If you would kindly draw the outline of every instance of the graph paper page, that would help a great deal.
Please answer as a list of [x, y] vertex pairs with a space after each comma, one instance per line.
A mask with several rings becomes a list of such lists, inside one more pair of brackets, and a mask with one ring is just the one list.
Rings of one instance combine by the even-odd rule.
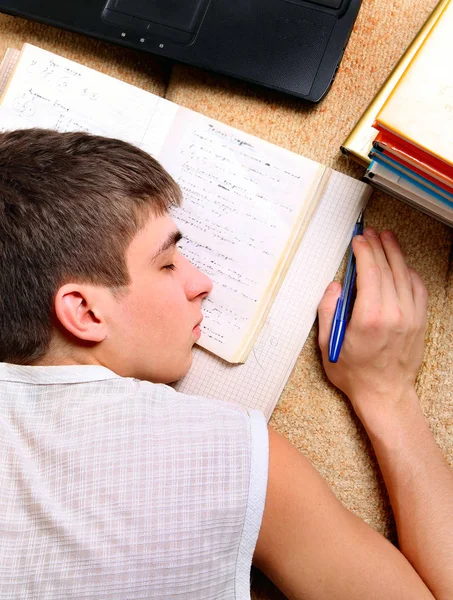
[[245, 363], [240, 365], [232, 365], [199, 348], [194, 348], [194, 358], [192, 367], [188, 374], [174, 386], [180, 392], [216, 398], [260, 410], [269, 419], [301, 351], [316, 317], [317, 307], [327, 285], [334, 277], [349, 244], [354, 226], [360, 212], [365, 206], [372, 189], [365, 184], [340, 173], [333, 171], [324, 195], [304, 237], [252, 351]]

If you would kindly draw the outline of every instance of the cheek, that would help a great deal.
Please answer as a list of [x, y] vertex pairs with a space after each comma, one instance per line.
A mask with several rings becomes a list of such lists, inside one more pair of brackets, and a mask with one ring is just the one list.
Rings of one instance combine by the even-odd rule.
[[132, 292], [123, 302], [119, 319], [119, 325], [123, 336], [131, 337], [135, 340], [140, 339], [144, 342], [157, 343], [167, 342], [166, 335], [175, 340], [186, 331], [188, 318], [187, 300], [182, 285], [175, 276], [167, 276], [157, 280], [137, 282]]
[[176, 329], [180, 326], [181, 322], [184, 318], [187, 308], [187, 301], [182, 288], [176, 281], [172, 280], [159, 285], [158, 289], [154, 288], [138, 306], [136, 313], [143, 322], [153, 326], [156, 332], [163, 332]]
[[164, 307], [164, 303], [159, 295], [146, 293], [132, 293], [123, 302], [119, 316], [119, 323], [125, 335], [129, 335], [143, 337], [149, 334], [150, 327], [154, 328], [158, 325], [162, 318], [162, 312]]

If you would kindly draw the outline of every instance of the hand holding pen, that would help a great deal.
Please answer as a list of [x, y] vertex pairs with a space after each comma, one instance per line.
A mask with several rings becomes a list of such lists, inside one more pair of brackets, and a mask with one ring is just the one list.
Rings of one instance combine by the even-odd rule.
[[340, 293], [340, 283], [334, 282], [330, 283], [318, 307], [319, 341], [325, 370], [330, 381], [350, 398], [356, 412], [364, 424], [406, 410], [405, 405], [412, 402], [415, 393], [414, 382], [422, 361], [427, 308], [427, 292], [419, 275], [407, 263], [395, 235], [387, 230], [378, 235], [374, 229], [368, 227], [352, 241], [357, 267], [357, 292], [350, 320], [343, 335], [342, 349], [337, 363], [329, 362], [329, 340]]

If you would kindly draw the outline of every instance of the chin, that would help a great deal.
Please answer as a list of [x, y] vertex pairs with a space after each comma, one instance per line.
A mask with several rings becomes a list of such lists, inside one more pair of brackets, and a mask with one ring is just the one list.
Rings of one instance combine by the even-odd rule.
[[183, 378], [188, 372], [192, 364], [192, 348], [185, 354], [179, 353], [176, 359], [167, 358], [167, 353], [161, 362], [155, 359], [150, 358], [149, 362], [145, 360], [145, 364], [125, 365], [123, 364], [120, 369], [109, 368], [123, 377], [129, 377], [158, 384], [167, 384], [174, 383]]
[[169, 377], [167, 381], [162, 381], [162, 383], [175, 383], [185, 377], [189, 371], [192, 364], [192, 355], [190, 358], [189, 364], [183, 367], [178, 371], [176, 371]]
[[177, 365], [173, 364], [170, 369], [160, 372], [156, 377], [156, 374], [146, 377], [147, 380], [155, 383], [168, 384], [175, 383], [184, 377], [189, 371], [192, 364], [193, 357], [192, 356], [192, 352], [191, 350], [189, 357], [184, 361]]

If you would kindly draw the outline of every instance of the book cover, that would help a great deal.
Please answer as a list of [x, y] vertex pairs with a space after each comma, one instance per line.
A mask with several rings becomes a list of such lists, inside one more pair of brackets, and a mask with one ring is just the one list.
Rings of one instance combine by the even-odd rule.
[[453, 56], [453, 4], [450, 0], [445, 7], [436, 23], [416, 53], [402, 76], [377, 115], [374, 127], [382, 131], [390, 131], [404, 140], [415, 146], [423, 152], [453, 166], [453, 148], [451, 142], [453, 138], [453, 71], [450, 64], [451, 56]]
[[450, 0], [441, 0], [438, 4], [407, 49], [387, 79], [352, 130], [340, 148], [344, 154], [349, 155], [361, 164], [366, 165], [370, 164], [370, 159], [368, 155], [378, 132], [373, 126], [375, 120], [377, 115], [414, 56], [438, 20], [444, 9], [448, 5]]

